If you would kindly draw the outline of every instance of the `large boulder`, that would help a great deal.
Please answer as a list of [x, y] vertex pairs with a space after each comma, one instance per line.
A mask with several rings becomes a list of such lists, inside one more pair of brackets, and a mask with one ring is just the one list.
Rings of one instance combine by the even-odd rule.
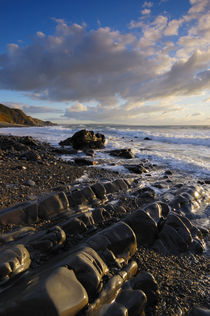
[[97, 149], [104, 148], [105, 141], [105, 137], [103, 134], [97, 133], [96, 134], [92, 131], [87, 131], [86, 128], [75, 133], [72, 137], [68, 138], [65, 140], [60, 142], [59, 145], [64, 146], [71, 146], [76, 149], [82, 149], [80, 150], [87, 149]]

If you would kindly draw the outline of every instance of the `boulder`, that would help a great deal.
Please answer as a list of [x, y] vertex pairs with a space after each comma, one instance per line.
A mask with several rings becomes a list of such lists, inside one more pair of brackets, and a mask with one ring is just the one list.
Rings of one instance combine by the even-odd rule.
[[146, 246], [151, 246], [154, 242], [157, 236], [158, 231], [157, 226], [157, 225], [151, 216], [144, 211], [140, 209], [138, 209], [126, 217], [123, 221], [129, 225], [132, 228], [136, 235], [137, 239], [138, 242]]
[[69, 203], [66, 194], [63, 192], [58, 192], [60, 193], [56, 193], [50, 194], [42, 199], [39, 203], [38, 208], [38, 215], [40, 219], [47, 219], [54, 216], [58, 215], [61, 212], [69, 208]]
[[136, 290], [126, 289], [120, 292], [116, 299], [116, 302], [126, 307], [128, 311], [128, 316], [142, 316], [146, 314], [144, 314], [144, 310], [147, 300], [147, 298], [144, 292], [140, 290]]
[[76, 315], [80, 310], [88, 304], [88, 296], [86, 291], [82, 285], [77, 279], [73, 271], [63, 267], [61, 267], [48, 274], [48, 273], [38, 279], [36, 279], [27, 286], [25, 290], [17, 300], [10, 305], [10, 307], [5, 311], [5, 315], [16, 316], [16, 315], [29, 316], [27, 315], [36, 316], [66, 316], [64, 315], [72, 316]]
[[130, 159], [135, 157], [131, 149], [129, 148], [127, 149], [119, 149], [113, 150], [109, 152], [111, 154], [109, 155], [115, 156], [121, 158]]
[[19, 245], [11, 246], [4, 250], [1, 250], [0, 267], [0, 282], [4, 282], [15, 276], [20, 273], [26, 271], [29, 267], [31, 263], [30, 255], [28, 251], [22, 244], [17, 244]]
[[79, 149], [83, 150], [90, 149], [99, 149], [104, 148], [105, 142], [105, 137], [103, 134], [97, 133], [96, 134], [92, 131], [87, 131], [86, 128], [75, 133], [72, 137], [68, 138], [65, 140], [60, 142], [59, 145], [64, 146], [71, 146], [75, 149]]

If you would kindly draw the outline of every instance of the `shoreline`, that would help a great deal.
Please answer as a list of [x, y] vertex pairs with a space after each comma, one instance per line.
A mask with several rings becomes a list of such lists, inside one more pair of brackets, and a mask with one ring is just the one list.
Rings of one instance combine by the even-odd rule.
[[[27, 200], [33, 203], [50, 192], [70, 192], [72, 198], [73, 190], [88, 190], [86, 188], [98, 183], [104, 184], [106, 191], [103, 200], [85, 198], [83, 206], [79, 207], [70, 203], [70, 208], [76, 212], [88, 212], [92, 208], [103, 208], [111, 214], [103, 223], [95, 219], [95, 223], [86, 224], [88, 229], [72, 235], [67, 235], [67, 239], [58, 252], [44, 252], [41, 256], [41, 261], [36, 263], [29, 271], [29, 276], [37, 271], [42, 271], [43, 262], [52, 261], [52, 266], [77, 245], [83, 245], [90, 236], [94, 236], [99, 232], [122, 221], [136, 209], [144, 207], [144, 202], [136, 197], [136, 192], [142, 189], [142, 181], [145, 187], [149, 184], [156, 184], [157, 192], [180, 186], [181, 181], [193, 185], [197, 184], [190, 177], [183, 179], [183, 175], [167, 170], [156, 171], [155, 167], [148, 165], [149, 173], [141, 175], [129, 174], [120, 185], [125, 187], [116, 192], [113, 185], [105, 185], [123, 178], [122, 174], [108, 170], [104, 170], [90, 166], [77, 166], [59, 159], [52, 147], [35, 141], [33, 149], [33, 142], [30, 137], [31, 144], [23, 145], [29, 147], [28, 151], [35, 152], [29, 156], [21, 156], [22, 153], [13, 146], [13, 150], [4, 150], [0, 151], [0, 213], [6, 207], [10, 207]], [[159, 294], [153, 293], [159, 303], [146, 306], [146, 315], [188, 315], [195, 306], [210, 308], [210, 303], [208, 299], [208, 282], [207, 278], [208, 268], [208, 260], [205, 256], [191, 253], [181, 253], [177, 255], [172, 254], [164, 255], [144, 246], [140, 242], [138, 248], [130, 259], [138, 263], [138, 272], [146, 271], [152, 274], [157, 281]], [[39, 232], [62, 222], [61, 218], [56, 219], [52, 218], [38, 221], [35, 225], [29, 225]], [[2, 233], [10, 232], [19, 229], [21, 225], [8, 225], [3, 228]], [[109, 279], [119, 273], [119, 269], [110, 265]], [[3, 300], [10, 301], [10, 294], [6, 289], [0, 295]], [[150, 205], [154, 198], [148, 192], [144, 197], [148, 199]], [[198, 184], [205, 189], [206, 183]], [[154, 199], [155, 201], [164, 196], [163, 194]], [[126, 262], [123, 262], [121, 269], [126, 267]], [[86, 315], [87, 309], [80, 315]], [[17, 145], [20, 138], [16, 137]], [[104, 279], [104, 286], [108, 280]], [[0, 312], [2, 307], [0, 303]]]

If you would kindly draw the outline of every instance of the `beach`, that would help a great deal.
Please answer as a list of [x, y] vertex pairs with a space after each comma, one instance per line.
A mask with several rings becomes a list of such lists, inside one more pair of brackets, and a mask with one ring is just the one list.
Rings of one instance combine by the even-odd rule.
[[[106, 144], [104, 148], [90, 151], [79, 150], [73, 151], [72, 148], [59, 146], [59, 142], [82, 128], [77, 126], [70, 129], [64, 127], [16, 129], [0, 130], [2, 148], [0, 154], [0, 208], [3, 214], [1, 221], [1, 233], [2, 251], [21, 242], [30, 254], [30, 264], [20, 275], [11, 273], [8, 284], [2, 276], [0, 300], [8, 303], [0, 306], [1, 315], [13, 315], [20, 307], [22, 301], [16, 290], [30, 295], [34, 288], [25, 289], [25, 283], [37, 277], [44, 280], [47, 272], [62, 266], [74, 266], [74, 260], [70, 264], [68, 258], [77, 251], [87, 251], [86, 246], [93, 249], [108, 268], [101, 268], [100, 272], [95, 273], [99, 282], [90, 286], [85, 283], [89, 276], [81, 276], [82, 272], [73, 269], [87, 292], [89, 301], [80, 309], [80, 315], [99, 315], [104, 305], [108, 308], [118, 308], [110, 303], [115, 297], [122, 309], [138, 310], [139, 306], [135, 301], [136, 296], [140, 300], [146, 315], [203, 315], [194, 313], [197, 307], [210, 309], [208, 281], [209, 268], [208, 264], [209, 172], [207, 162], [208, 138], [203, 129], [197, 131], [197, 138], [186, 137], [181, 139], [186, 151], [192, 154], [188, 161], [184, 152], [178, 152], [176, 146], [181, 150], [180, 137], [174, 137], [170, 144], [164, 140], [160, 146], [161, 131], [152, 129], [149, 135], [148, 128], [143, 130], [110, 127], [105, 129]], [[107, 229], [112, 240], [111, 247], [98, 250], [99, 238]], [[38, 218], [25, 219], [17, 210], [22, 209], [25, 215], [35, 204], [38, 205]], [[47, 247], [48, 235], [54, 228], [59, 236], [61, 228], [66, 238], [53, 240], [52, 246]], [[40, 206], [48, 199], [54, 199], [54, 205], [59, 202], [59, 207], [39, 212]], [[135, 298], [130, 307], [126, 305], [126, 300], [117, 296], [120, 288], [122, 293], [127, 291]], [[127, 275], [121, 285], [115, 289], [113, 278], [122, 277], [126, 270]], [[108, 299], [105, 290], [108, 283], [112, 283], [113, 297]], [[26, 234], [16, 233], [25, 227], [29, 230]], [[24, 136], [23, 138], [2, 136], [9, 134]], [[162, 153], [168, 151], [168, 155], [157, 155], [158, 147]], [[204, 149], [199, 157], [195, 155], [196, 150]], [[141, 287], [136, 285], [137, 275], [141, 280]], [[11, 300], [15, 296], [15, 307], [11, 305]], [[35, 245], [35, 236], [41, 241]], [[143, 224], [136, 219], [141, 215]], [[10, 209], [19, 202], [21, 206]], [[97, 125], [97, 131], [103, 131]], [[189, 131], [185, 130], [185, 137]], [[185, 157], [180, 161], [181, 156]]]

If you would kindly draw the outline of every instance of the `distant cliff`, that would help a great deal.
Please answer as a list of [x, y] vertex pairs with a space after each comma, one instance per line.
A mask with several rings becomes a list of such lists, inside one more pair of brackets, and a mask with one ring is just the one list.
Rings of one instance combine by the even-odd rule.
[[34, 126], [40, 126], [57, 125], [49, 121], [44, 121], [34, 118], [30, 117], [32, 116], [27, 116], [22, 110], [13, 108], [10, 108], [2, 104], [0, 104], [0, 123], [11, 124], [15, 125]]

